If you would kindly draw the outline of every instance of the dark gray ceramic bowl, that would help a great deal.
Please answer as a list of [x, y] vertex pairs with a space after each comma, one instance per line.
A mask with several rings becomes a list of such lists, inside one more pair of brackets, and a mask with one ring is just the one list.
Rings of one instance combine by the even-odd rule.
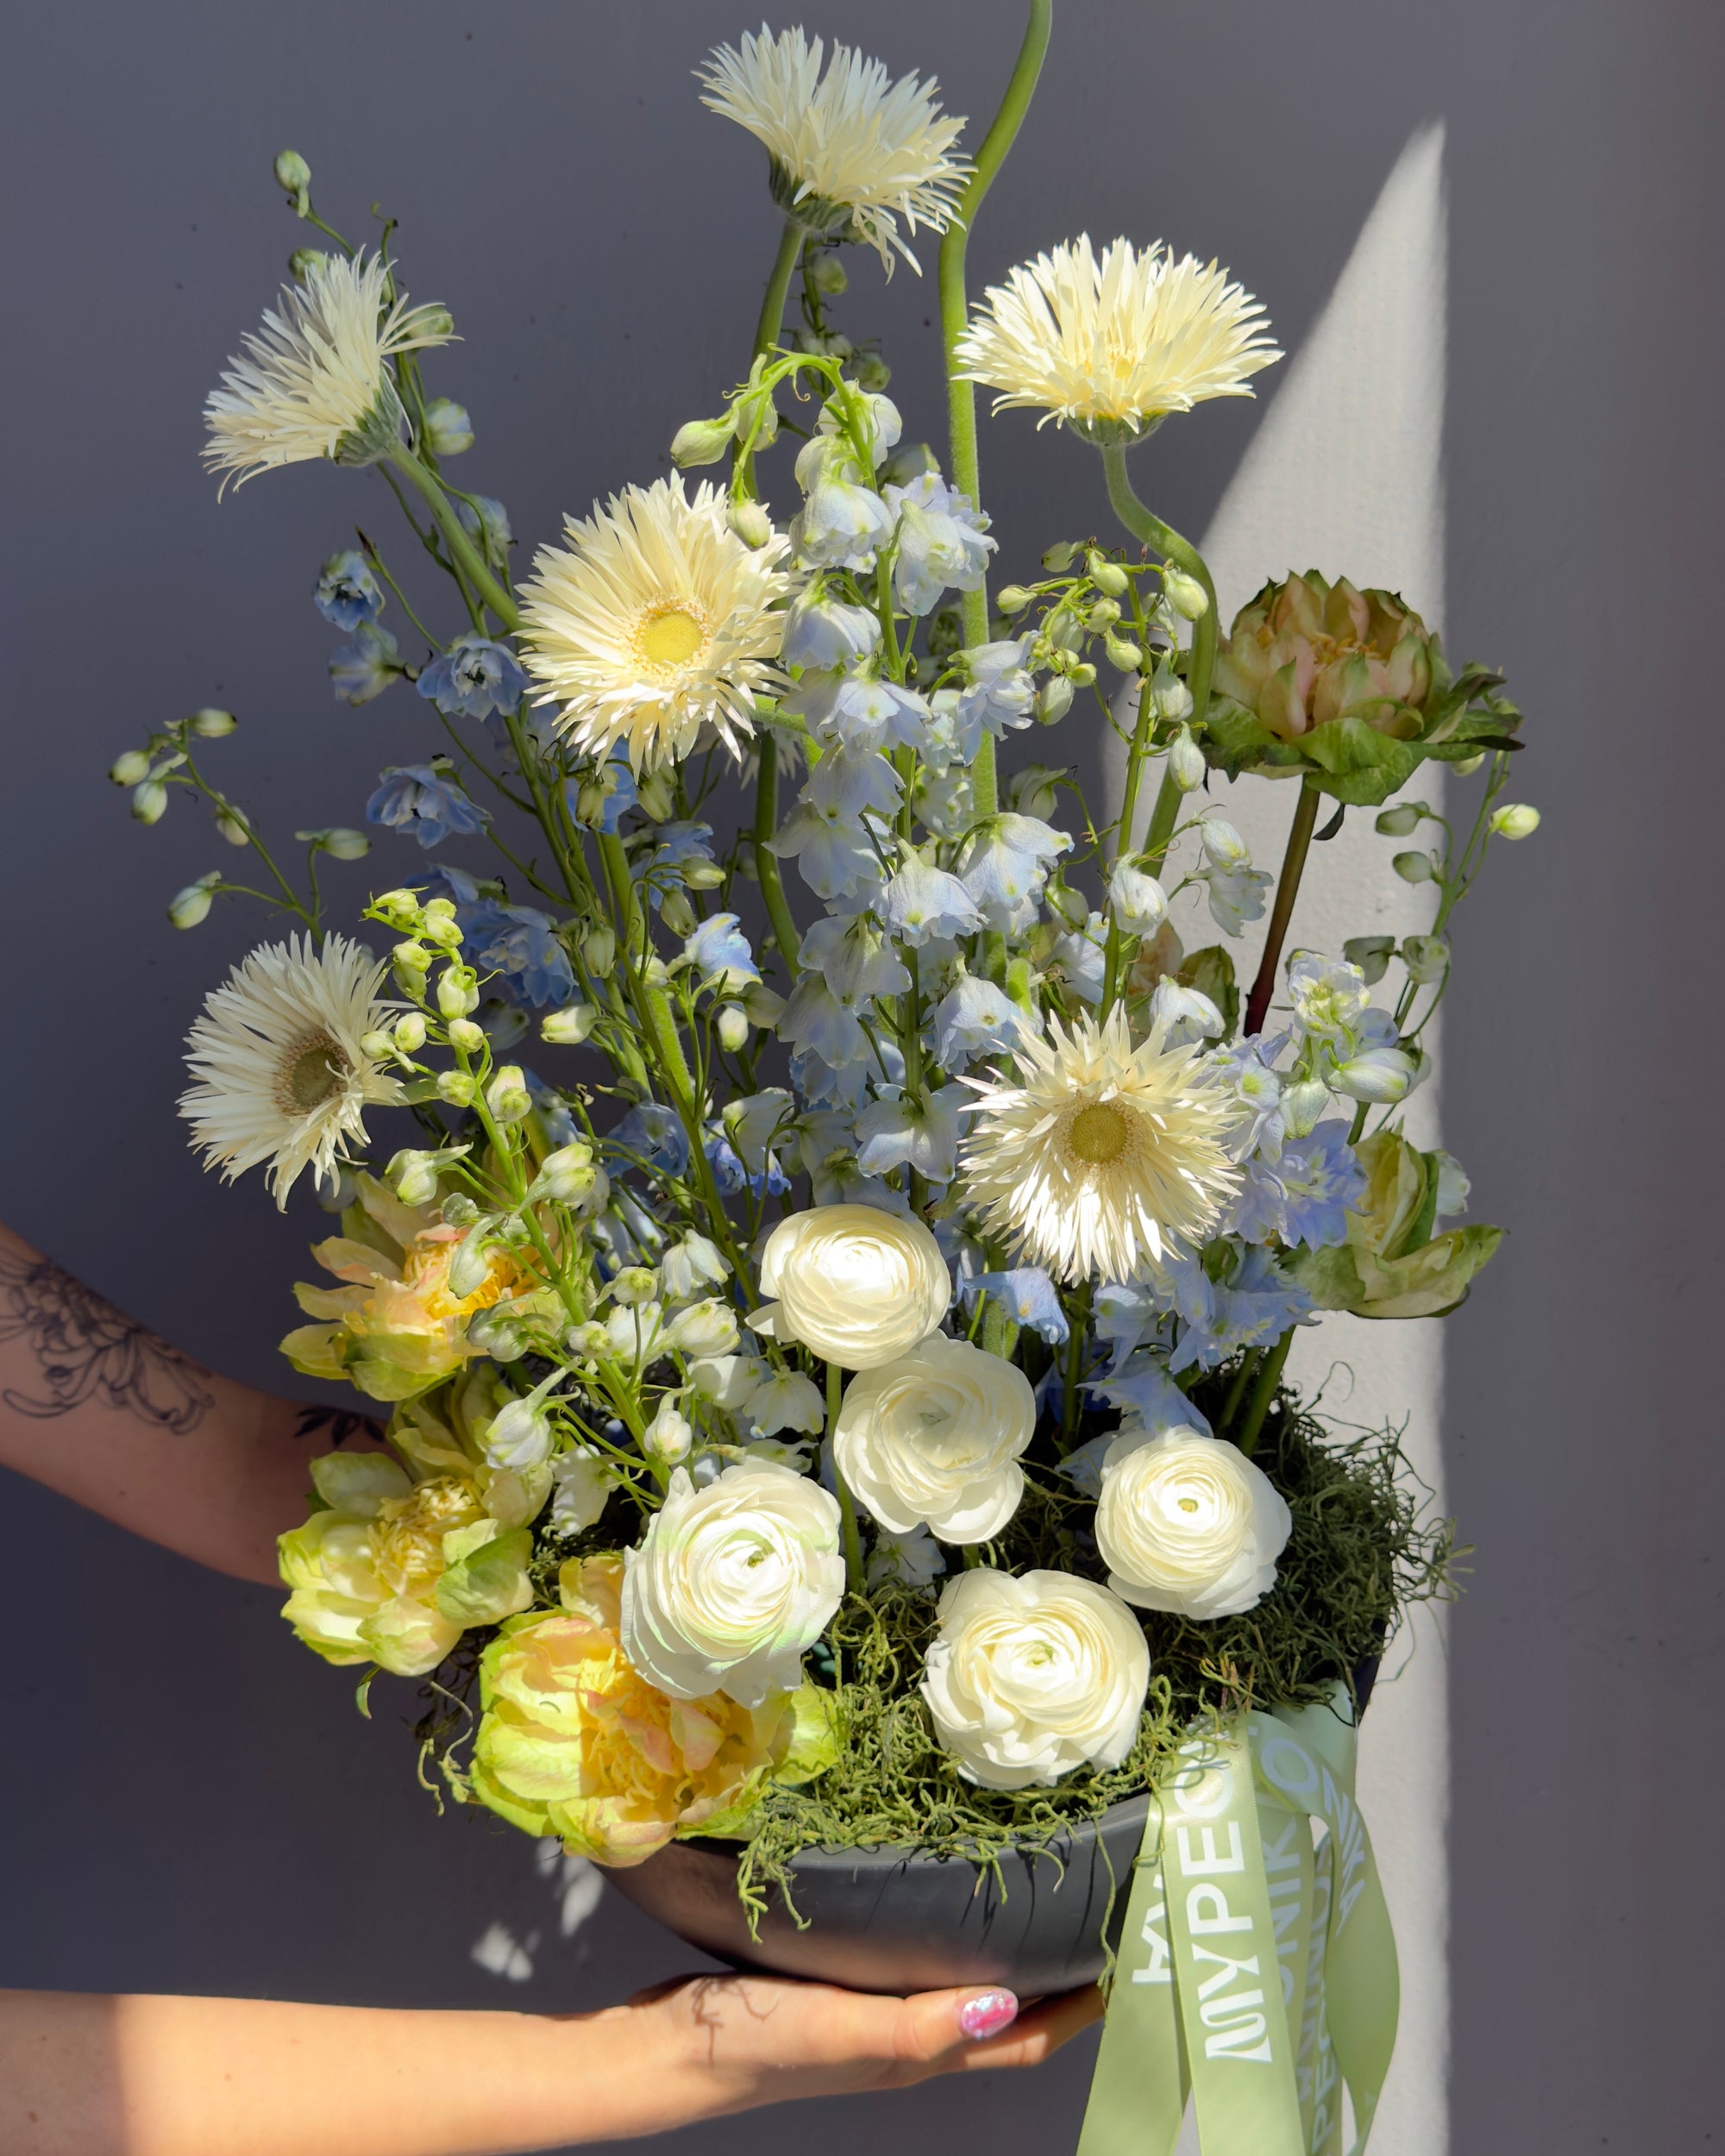
[[[1118, 1948], [1149, 1800], [1139, 1795], [1057, 1838], [1042, 1855], [1011, 1851], [1000, 1858], [999, 1875], [968, 1861], [891, 1850], [806, 1851], [793, 1860], [794, 1896], [806, 1928], [799, 1927], [775, 1893], [753, 1940], [737, 1892], [735, 1844], [697, 1839], [674, 1842], [640, 1865], [605, 1875], [625, 1897], [687, 1942], [731, 1965], [893, 1994], [976, 1984], [1006, 1985], [1026, 1999], [1093, 1983], [1101, 1975], [1108, 1948]], [[1358, 1711], [1363, 1714], [1379, 1668], [1374, 1656], [1352, 1671]]]
[[806, 1851], [793, 1861], [794, 1901], [808, 1927], [800, 1930], [775, 1893], [753, 1940], [737, 1890], [735, 1845], [695, 1839], [673, 1843], [638, 1866], [607, 1872], [617, 1890], [683, 1940], [731, 1965], [895, 1994], [976, 1984], [1005, 1985], [1026, 1998], [1094, 1983], [1104, 1969], [1107, 1945], [1117, 1946], [1149, 1801], [1140, 1795], [1055, 1839], [1048, 1854], [1009, 1852], [1000, 1859], [1000, 1885], [990, 1870], [967, 1861], [890, 1850]]

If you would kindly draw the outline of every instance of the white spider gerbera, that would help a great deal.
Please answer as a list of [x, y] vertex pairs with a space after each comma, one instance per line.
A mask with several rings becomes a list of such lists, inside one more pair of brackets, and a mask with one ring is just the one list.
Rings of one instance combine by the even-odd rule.
[[781, 609], [797, 580], [781, 567], [787, 543], [781, 536], [759, 549], [747, 546], [728, 528], [721, 492], [703, 482], [690, 502], [681, 479], [665, 478], [647, 488], [630, 486], [586, 519], [566, 521], [567, 546], [541, 549], [522, 596], [523, 664], [544, 691], [538, 703], [561, 705], [561, 725], [579, 753], [603, 760], [620, 743], [637, 773], [659, 766], [692, 749], [703, 725], [711, 725], [734, 755], [754, 729], [753, 696], [782, 692], [787, 681], [773, 664], [785, 629]]
[[401, 1088], [363, 1049], [361, 1037], [386, 1020], [377, 997], [385, 968], [362, 945], [331, 935], [319, 951], [306, 937], [254, 950], [209, 998], [187, 1037], [187, 1064], [198, 1082], [181, 1095], [179, 1111], [193, 1125], [191, 1143], [229, 1181], [261, 1162], [271, 1161], [270, 1188], [280, 1207], [303, 1169], [332, 1187], [347, 1144], [365, 1138], [364, 1109], [398, 1103]]
[[769, 152], [774, 199], [811, 232], [828, 232], [850, 220], [891, 273], [894, 248], [919, 268], [896, 229], [900, 215], [914, 232], [919, 223], [944, 232], [972, 168], [967, 160], [950, 154], [966, 122], [943, 115], [933, 96], [938, 85], [908, 75], [891, 83], [884, 65], [839, 43], [823, 77], [821, 39], [808, 40], [800, 27], [772, 36], [764, 26], [759, 36], [744, 34], [737, 47], [721, 46], [698, 75], [707, 92], [701, 102], [754, 133]]
[[1106, 247], [1099, 260], [1087, 234], [1010, 271], [1007, 285], [989, 288], [956, 348], [959, 375], [1000, 391], [994, 407], [1036, 406], [1086, 435], [1102, 441], [1141, 438], [1165, 416], [1212, 398], [1252, 395], [1246, 379], [1283, 356], [1268, 336], [1264, 308], [1213, 262], [1206, 266], [1188, 254], [1176, 261], [1159, 241], [1140, 252], [1123, 237]]
[[1164, 1050], [1159, 1027], [1135, 1048], [1118, 1006], [1103, 1025], [1082, 1016], [1068, 1033], [1051, 1019], [1049, 1039], [1029, 1038], [1015, 1054], [1019, 1079], [966, 1080], [980, 1095], [961, 1160], [968, 1197], [983, 1210], [988, 1230], [1020, 1245], [1026, 1258], [1073, 1282], [1091, 1277], [1127, 1282], [1144, 1263], [1202, 1244], [1239, 1179], [1226, 1149], [1233, 1110], [1201, 1065], [1197, 1047]]
[[447, 342], [452, 334], [447, 312], [438, 306], [409, 309], [405, 296], [386, 301], [389, 264], [380, 256], [366, 260], [362, 251], [353, 258], [317, 254], [306, 266], [302, 286], [284, 286], [280, 310], [266, 310], [261, 332], [246, 334], [244, 355], [235, 355], [204, 406], [209, 438], [202, 454], [206, 467], [242, 481], [256, 472], [295, 461], [329, 458], [350, 466], [373, 463], [398, 442], [405, 418], [400, 399], [386, 361], [394, 354]]

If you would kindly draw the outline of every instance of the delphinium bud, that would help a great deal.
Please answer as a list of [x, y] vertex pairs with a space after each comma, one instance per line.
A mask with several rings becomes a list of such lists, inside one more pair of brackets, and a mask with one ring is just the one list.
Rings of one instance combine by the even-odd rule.
[[729, 415], [719, 419], [692, 421], [679, 428], [669, 448], [673, 461], [681, 468], [717, 463], [726, 453], [736, 436], [733, 423]]
[[697, 921], [697, 917], [686, 893], [674, 887], [664, 893], [661, 904], [661, 913], [667, 928], [680, 937], [686, 937], [693, 932]]
[[472, 969], [457, 962], [452, 962], [445, 967], [438, 980], [436, 998], [440, 1013], [447, 1020], [454, 1020], [465, 1017], [478, 1006], [479, 996], [477, 980]]
[[304, 158], [292, 149], [285, 149], [277, 154], [273, 161], [273, 172], [277, 183], [286, 195], [295, 198], [303, 216], [304, 202], [310, 182], [310, 168]]
[[546, 1016], [541, 1022], [541, 1037], [547, 1042], [561, 1045], [577, 1045], [586, 1039], [599, 1015], [597, 1006], [589, 1002], [577, 1001]]
[[426, 1038], [426, 1024], [423, 1017], [417, 1011], [405, 1014], [397, 1020], [392, 1030], [392, 1041], [397, 1050], [406, 1055], [415, 1054], [423, 1047]]
[[1071, 707], [1075, 692], [1070, 680], [1056, 675], [1044, 681], [1038, 691], [1034, 714], [1040, 724], [1048, 724], [1057, 723]]
[[523, 1120], [531, 1110], [532, 1100], [520, 1066], [505, 1065], [498, 1070], [486, 1090], [486, 1105], [492, 1117], [499, 1123], [512, 1124]]
[[1181, 792], [1189, 793], [1200, 787], [1204, 780], [1206, 766], [1203, 752], [1189, 728], [1182, 724], [1170, 745], [1168, 768], [1172, 780]]
[[1164, 571], [1164, 595], [1177, 613], [1189, 621], [1196, 621], [1208, 612], [1209, 599], [1201, 583], [1185, 573], [1174, 567]]
[[1018, 585], [1008, 585], [1001, 589], [996, 597], [995, 603], [998, 611], [1004, 616], [1013, 616], [1023, 611], [1032, 604], [1033, 594], [1025, 587]]
[[112, 783], [123, 787], [135, 787], [145, 780], [151, 768], [151, 759], [144, 751], [132, 750], [123, 753], [110, 768], [108, 774]]
[[191, 714], [186, 723], [189, 730], [200, 737], [212, 739], [225, 737], [235, 730], [238, 723], [233, 713], [216, 707], [202, 707]]
[[758, 501], [751, 499], [731, 499], [727, 511], [727, 522], [733, 534], [746, 546], [756, 550], [768, 544], [773, 536], [774, 528], [768, 512]]
[[431, 401], [425, 408], [426, 445], [439, 459], [457, 455], [472, 447], [474, 436], [467, 409], [451, 399], [440, 398]]
[[1081, 550], [1077, 543], [1058, 542], [1047, 548], [1041, 557], [1043, 566], [1053, 573], [1058, 574], [1069, 569]]
[[1490, 820], [1491, 831], [1507, 839], [1520, 840], [1532, 835], [1539, 827], [1541, 818], [1538, 809], [1527, 804], [1507, 804], [1495, 811]]
[[1427, 854], [1410, 850], [1398, 853], [1393, 857], [1392, 865], [1396, 874], [1403, 881], [1413, 886], [1433, 880], [1437, 872], [1431, 856]]
[[1111, 634], [1105, 639], [1105, 649], [1110, 664], [1121, 673], [1136, 674], [1143, 665], [1144, 654], [1140, 646], [1131, 639], [1116, 634]]
[[1409, 979], [1417, 984], [1427, 985], [1442, 977], [1450, 964], [1450, 948], [1445, 937], [1434, 935], [1415, 936], [1404, 937], [1401, 954]]
[[1399, 803], [1379, 812], [1374, 821], [1374, 829], [1380, 835], [1389, 837], [1406, 837], [1414, 830], [1424, 812], [1424, 805], [1417, 803]]
[[693, 1427], [674, 1405], [668, 1401], [662, 1405], [641, 1438], [641, 1449], [647, 1457], [666, 1466], [674, 1465], [687, 1458], [693, 1445]]
[[200, 924], [209, 914], [220, 879], [219, 873], [213, 872], [179, 892], [167, 908], [170, 923], [178, 929], [189, 929]]
[[817, 291], [828, 298], [841, 297], [849, 288], [848, 274], [842, 262], [836, 254], [824, 252], [818, 254], [808, 263], [804, 273], [806, 282]]
[[477, 1083], [469, 1074], [458, 1070], [452, 1070], [441, 1073], [436, 1081], [437, 1096], [447, 1105], [461, 1108], [471, 1106], [477, 1094]]
[[612, 1285], [612, 1300], [624, 1307], [634, 1307], [643, 1304], [651, 1299], [656, 1289], [656, 1275], [651, 1269], [639, 1266], [622, 1268], [614, 1277]]
[[1105, 633], [1114, 627], [1120, 618], [1122, 610], [1117, 601], [1110, 598], [1103, 598], [1094, 604], [1088, 615], [1088, 625], [1094, 632]]
[[153, 824], [160, 819], [167, 806], [167, 793], [166, 786], [156, 780], [147, 780], [135, 787], [133, 796], [131, 812], [135, 819], [147, 825]]
[[450, 1023], [448, 1028], [448, 1038], [450, 1045], [461, 1052], [471, 1056], [483, 1051], [487, 1037], [483, 1028], [473, 1020], [466, 1018], [458, 1018]]
[[855, 355], [852, 372], [859, 387], [869, 393], [879, 393], [886, 389], [892, 378], [892, 369], [877, 352], [865, 351]]
[[1090, 579], [1101, 591], [1114, 599], [1123, 597], [1129, 588], [1130, 580], [1126, 571], [1120, 565], [1110, 561], [1095, 549], [1091, 549], [1087, 555], [1086, 567]]
[[293, 249], [289, 257], [288, 265], [291, 276], [299, 284], [306, 282], [313, 266], [323, 259], [323, 250], [308, 247]]
[[738, 1054], [746, 1044], [751, 1030], [747, 1012], [738, 1005], [726, 1004], [720, 1006], [716, 1017], [716, 1027], [721, 1044], [728, 1053]]
[[589, 931], [583, 942], [582, 951], [583, 962], [589, 974], [602, 980], [612, 972], [615, 962], [616, 939], [614, 930], [609, 924], [600, 924]]

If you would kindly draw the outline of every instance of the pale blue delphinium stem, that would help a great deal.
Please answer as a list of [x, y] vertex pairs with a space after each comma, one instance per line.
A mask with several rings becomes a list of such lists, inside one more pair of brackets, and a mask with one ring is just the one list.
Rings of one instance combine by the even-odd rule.
[[[948, 389], [951, 484], [980, 507], [979, 457], [974, 384], [957, 377], [954, 349], [967, 324], [965, 268], [968, 236], [983, 199], [1013, 146], [1033, 94], [1051, 36], [1053, 0], [1031, 0], [1026, 33], [1000, 106], [976, 154], [971, 175], [942, 240], [938, 259], [938, 286]], [[977, 814], [993, 815], [999, 808], [994, 738], [985, 733], [970, 772]], [[988, 607], [985, 582], [961, 597], [964, 640], [969, 647], [988, 641]]]

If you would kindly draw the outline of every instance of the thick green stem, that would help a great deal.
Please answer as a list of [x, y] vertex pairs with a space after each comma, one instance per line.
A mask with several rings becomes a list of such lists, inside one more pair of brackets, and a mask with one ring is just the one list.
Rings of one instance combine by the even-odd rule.
[[1208, 604], [1195, 624], [1187, 684], [1193, 699], [1192, 728], [1201, 728], [1207, 712], [1217, 643], [1216, 597], [1209, 569], [1195, 547], [1148, 509], [1133, 491], [1127, 475], [1125, 445], [1113, 444], [1102, 450], [1109, 500], [1122, 524], [1134, 536], [1200, 583]]
[[[865, 1592], [865, 1577], [859, 1529], [854, 1501], [835, 1460], [832, 1470], [841, 1519], [841, 1526], [848, 1592], [861, 1596]], [[828, 1440], [832, 1441], [842, 1401], [843, 1372], [837, 1364], [827, 1363], [825, 1383]]]
[[[1147, 680], [1140, 677], [1138, 714], [1128, 757], [1114, 856], [1116, 862], [1130, 852], [1143, 768], [1154, 726], [1155, 714]], [[1103, 988], [1099, 1015], [1105, 1021], [1113, 1006], [1117, 993], [1120, 956], [1124, 940], [1110, 896]]]
[[1260, 1033], [1275, 991], [1279, 962], [1310, 844], [1320, 795], [1311, 777], [1303, 780], [1285, 850], [1260, 965], [1247, 1001], [1243, 1035], [1249, 1037]]
[[[1051, 36], [1053, 0], [1031, 0], [1025, 35], [1000, 106], [976, 154], [972, 173], [942, 241], [938, 260], [939, 299], [948, 385], [951, 484], [976, 504], [981, 500], [975, 385], [957, 377], [955, 349], [967, 323], [965, 273], [967, 241], [981, 204], [1011, 149], [1032, 97]], [[985, 736], [970, 774], [977, 813], [994, 814], [999, 804], [994, 737]], [[963, 595], [962, 613], [966, 645], [977, 645], [988, 640], [988, 609], [985, 586]]]
[[[1165, 768], [1145, 833], [1145, 843], [1140, 851], [1151, 874], [1160, 876], [1170, 841], [1175, 830], [1183, 794], [1175, 781], [1171, 771]], [[1123, 824], [1123, 838], [1126, 836]]]
[[1254, 1451], [1266, 1416], [1275, 1397], [1294, 1338], [1294, 1329], [1289, 1327], [1270, 1352], [1253, 1388], [1245, 1418], [1235, 1441], [1241, 1452], [1249, 1457]]
[[519, 609], [492, 574], [471, 541], [436, 476], [408, 450], [400, 447], [390, 453], [390, 461], [423, 496], [453, 559], [507, 632], [514, 632], [520, 624]]
[[794, 981], [800, 940], [788, 906], [777, 857], [771, 852], [769, 842], [776, 831], [778, 783], [777, 744], [770, 731], [763, 729], [757, 736], [758, 760], [753, 851], [760, 888], [787, 978]]
[[803, 228], [794, 217], [786, 217], [777, 254], [764, 294], [755, 335], [754, 352], [758, 355], [770, 350], [778, 343], [790, 280], [806, 235]]

